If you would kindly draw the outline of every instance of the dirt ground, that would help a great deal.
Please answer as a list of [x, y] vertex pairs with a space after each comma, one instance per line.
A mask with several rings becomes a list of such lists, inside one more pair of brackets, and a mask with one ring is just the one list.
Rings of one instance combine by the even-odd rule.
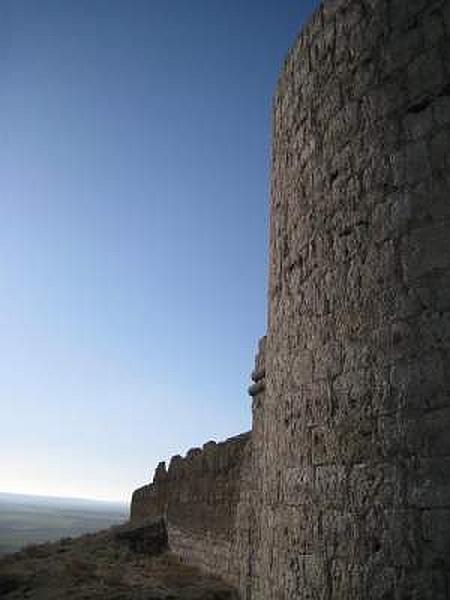
[[0, 561], [0, 597], [5, 600], [29, 599], [34, 600], [183, 600], [237, 600], [235, 593], [221, 581], [203, 574], [196, 569], [183, 564], [179, 558], [169, 552], [164, 552], [156, 556], [150, 556], [131, 551], [127, 545], [118, 542], [109, 530], [104, 532], [86, 535], [73, 539], [64, 539], [59, 542], [30, 546], [20, 552], [2, 557]]

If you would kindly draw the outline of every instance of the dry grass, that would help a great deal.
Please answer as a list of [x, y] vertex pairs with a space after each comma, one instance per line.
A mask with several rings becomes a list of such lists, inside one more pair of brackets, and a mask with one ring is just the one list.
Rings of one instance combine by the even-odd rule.
[[18, 553], [2, 557], [0, 561], [0, 598], [7, 600], [17, 600], [27, 598], [31, 600], [127, 600], [233, 600], [237, 597], [225, 584], [218, 580], [204, 575], [194, 568], [185, 565], [175, 556], [168, 552], [154, 557], [131, 552], [127, 546], [116, 542], [110, 530], [73, 539], [65, 539], [55, 543], [30, 546]]

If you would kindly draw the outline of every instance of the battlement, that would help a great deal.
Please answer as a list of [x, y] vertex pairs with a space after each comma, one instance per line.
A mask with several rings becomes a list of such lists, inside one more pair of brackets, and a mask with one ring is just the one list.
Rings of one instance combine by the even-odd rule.
[[170, 546], [174, 551], [201, 566], [208, 571], [217, 573], [219, 567], [224, 578], [236, 584], [237, 578], [231, 558], [231, 549], [234, 533], [237, 507], [240, 495], [241, 471], [246, 449], [251, 439], [251, 432], [247, 432], [218, 443], [210, 440], [200, 448], [191, 448], [184, 457], [178, 455], [171, 457], [167, 471], [164, 461], [158, 464], [151, 483], [138, 489], [133, 494], [131, 508], [131, 519], [135, 521], [140, 519], [164, 517], [167, 524]]
[[171, 460], [168, 470], [160, 462], [152, 483], [133, 494], [132, 518], [163, 515], [168, 522], [170, 543], [185, 559], [221, 575], [238, 587], [243, 600], [290, 600], [301, 598], [384, 600], [393, 598], [447, 599], [450, 595], [450, 375], [450, 3], [446, 0], [328, 0], [320, 6], [287, 57], [274, 102], [268, 330], [260, 344], [249, 390], [253, 411], [252, 431], [217, 445], [213, 441]]

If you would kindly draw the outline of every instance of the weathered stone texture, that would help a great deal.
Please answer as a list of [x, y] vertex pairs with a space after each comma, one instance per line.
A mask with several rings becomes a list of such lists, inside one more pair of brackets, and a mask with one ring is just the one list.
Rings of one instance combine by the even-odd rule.
[[131, 513], [131, 522], [138, 522], [143, 519], [163, 517], [166, 521], [170, 548], [189, 562], [202, 568], [207, 572], [218, 573], [228, 581], [237, 584], [237, 563], [231, 558], [231, 546], [234, 539], [236, 512], [240, 494], [242, 464], [251, 433], [245, 433], [220, 443], [208, 442], [203, 447], [189, 450], [184, 459], [180, 455], [172, 458], [167, 472], [164, 463], [158, 463], [152, 483], [135, 491], [132, 498]]
[[450, 157], [450, 0], [328, 0], [319, 8], [289, 54], [279, 84], [274, 109], [268, 333], [261, 342], [249, 392], [253, 399], [253, 435], [221, 446], [209, 445], [172, 460], [168, 472], [160, 464], [152, 484], [134, 493], [132, 517], [166, 516], [171, 545], [189, 560], [238, 584], [242, 600], [441, 600], [450, 598]]
[[263, 429], [265, 425], [263, 415], [265, 400], [265, 380], [266, 370], [265, 361], [266, 337], [260, 340], [252, 378], [253, 382], [249, 389], [249, 393], [252, 398], [252, 427], [251, 438], [245, 449], [241, 471], [240, 494], [235, 517], [235, 528], [231, 550], [233, 572], [237, 574], [236, 584], [243, 599], [257, 597], [258, 591], [258, 550], [260, 542], [260, 529], [262, 525], [260, 518], [260, 513], [262, 505], [262, 487], [264, 476], [262, 469], [263, 445], [265, 437]]
[[288, 57], [279, 84], [274, 113], [271, 225], [270, 295], [261, 452], [262, 490], [255, 598], [289, 600], [294, 598], [441, 599], [450, 597], [448, 585], [450, 540], [444, 520], [450, 507], [450, 379], [448, 368], [450, 353], [450, 59], [449, 4], [447, 0], [340, 0], [322, 5]]

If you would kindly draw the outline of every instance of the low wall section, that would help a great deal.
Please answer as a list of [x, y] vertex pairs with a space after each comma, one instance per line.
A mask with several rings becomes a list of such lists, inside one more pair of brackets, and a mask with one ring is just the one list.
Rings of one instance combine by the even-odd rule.
[[167, 470], [164, 462], [158, 464], [152, 483], [136, 490], [132, 496], [131, 520], [163, 516], [167, 521], [170, 548], [189, 562], [209, 572], [221, 574], [223, 578], [236, 585], [238, 576], [236, 562], [232, 557], [237, 505], [240, 497], [241, 469], [247, 446], [250, 442], [250, 431], [229, 439], [221, 443], [209, 442], [202, 447], [189, 450], [185, 457], [173, 456]]

